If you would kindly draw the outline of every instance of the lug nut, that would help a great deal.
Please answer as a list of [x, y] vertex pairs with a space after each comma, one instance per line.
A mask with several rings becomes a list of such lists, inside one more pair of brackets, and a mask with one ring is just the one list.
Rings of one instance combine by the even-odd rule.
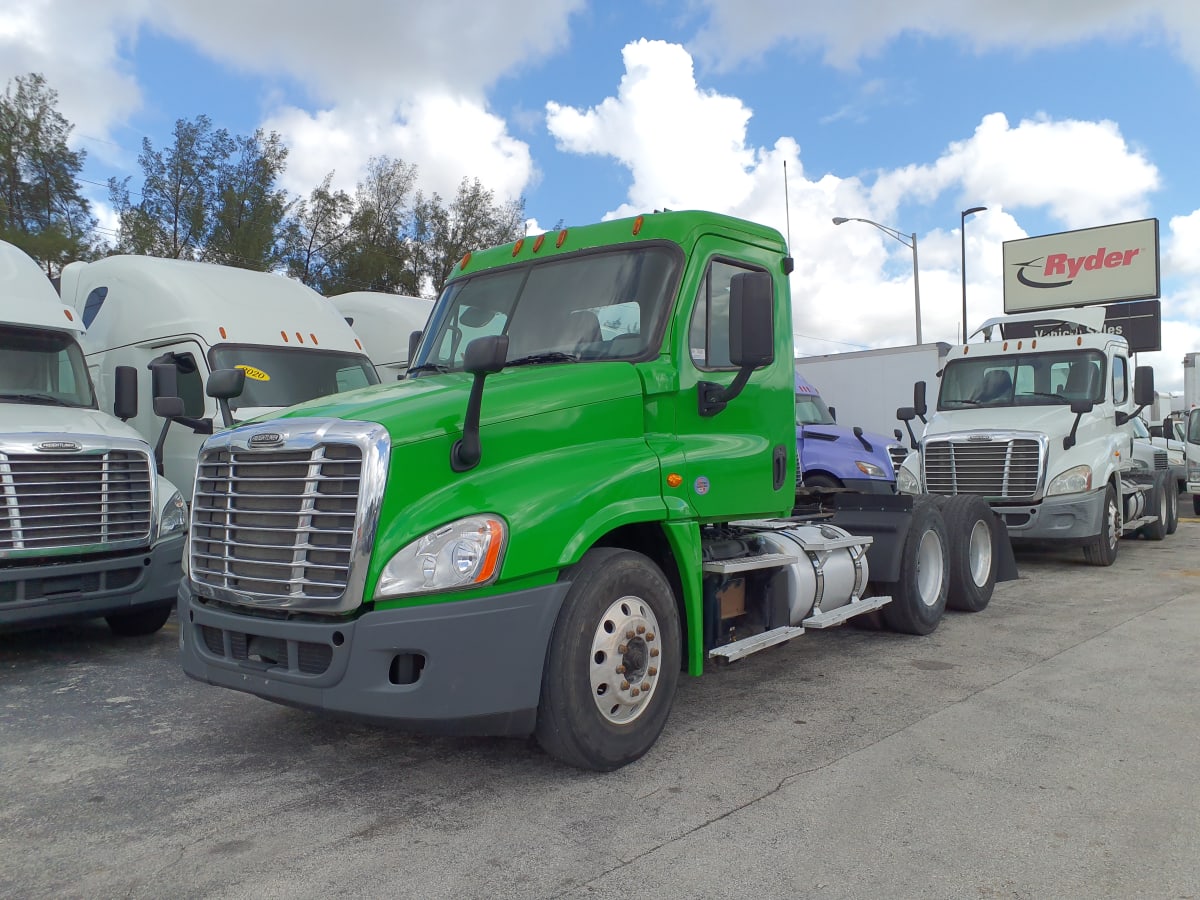
[[632, 630], [627, 630], [625, 636], [628, 639], [633, 639], [635, 636], [635, 632]]
[[648, 632], [645, 636], [646, 641], [652, 641], [656, 638], [653, 632]]
[[624, 644], [620, 644], [618, 647], [618, 653], [624, 654], [628, 652], [628, 645]]
[[622, 681], [620, 688], [622, 690], [627, 690], [631, 687], [628, 681]]
[[650, 657], [655, 657], [659, 656], [659, 650], [656, 648], [651, 648], [650, 653]]
[[636, 630], [638, 634], [644, 634], [646, 630], [645, 626], [643, 625], [639, 625]]
[[639, 696], [639, 688], [635, 687], [630, 691], [631, 696], [635, 697]]
[[653, 676], [657, 675], [658, 671], [656, 667], [650, 666], [647, 671], [648, 676], [654, 677]]
[[616, 674], [624, 674], [627, 668], [623, 665], [618, 665], [615, 669]]
[[649, 691], [650, 685], [649, 681], [647, 681], [642, 683], [641, 688], [642, 691], [647, 692]]

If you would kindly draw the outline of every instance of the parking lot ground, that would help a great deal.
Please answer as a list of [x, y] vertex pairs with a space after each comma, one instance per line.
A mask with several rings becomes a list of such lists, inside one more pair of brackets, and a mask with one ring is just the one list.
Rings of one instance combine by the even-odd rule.
[[1079, 551], [1019, 555], [1020, 580], [998, 586], [990, 607], [978, 614], [949, 614], [934, 634], [921, 638], [845, 627], [803, 637], [698, 679], [684, 678], [664, 736], [644, 760], [605, 776], [568, 769], [548, 758], [529, 740], [427, 738], [337, 721], [187, 680], [178, 667], [176, 622], [149, 638], [117, 639], [100, 622], [0, 637], [0, 897], [174, 898], [467, 897], [1196, 898], [1200, 887], [1200, 520], [1188, 519], [1164, 542], [1124, 541], [1114, 568], [1086, 567]]

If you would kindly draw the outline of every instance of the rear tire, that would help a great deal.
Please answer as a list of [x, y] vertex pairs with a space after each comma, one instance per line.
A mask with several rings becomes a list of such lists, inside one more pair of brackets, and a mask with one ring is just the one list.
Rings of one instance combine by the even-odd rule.
[[542, 681], [536, 731], [538, 742], [549, 755], [578, 768], [608, 772], [641, 758], [656, 741], [667, 722], [681, 666], [680, 621], [673, 593], [661, 570], [643, 554], [616, 548], [594, 548], [568, 573], [572, 583], [553, 630]]
[[1179, 522], [1179, 510], [1178, 506], [1180, 493], [1177, 489], [1176, 484], [1172, 482], [1168, 487], [1167, 492], [1168, 497], [1169, 515], [1167, 526], [1167, 534], [1172, 535], [1177, 531]]
[[163, 627], [175, 605], [172, 602], [163, 605], [126, 612], [112, 614], [105, 617], [106, 622], [113, 633], [125, 637], [142, 636], [155, 633]]
[[929, 634], [937, 628], [946, 607], [949, 581], [949, 543], [945, 522], [935, 503], [928, 496], [915, 497], [911, 521], [905, 538], [898, 581], [880, 586], [880, 593], [891, 593], [892, 601], [880, 609], [887, 628], [897, 632], [919, 635]]
[[1193, 494], [1192, 497], [1193, 507], [1193, 511], [1194, 515], [1200, 516], [1200, 494]]
[[957, 495], [950, 498], [942, 504], [941, 509], [949, 536], [949, 586], [947, 608], [970, 612], [979, 612], [987, 607], [994, 589], [997, 573], [997, 561], [993, 552], [995, 535], [996, 519], [989, 506], [981, 497], [973, 495]]
[[1164, 540], [1168, 532], [1169, 516], [1169, 506], [1168, 491], [1165, 478], [1161, 475], [1156, 475], [1154, 481], [1147, 505], [1147, 514], [1152, 514], [1157, 517], [1155, 521], [1139, 528], [1138, 533], [1148, 540], [1159, 541]]
[[1084, 558], [1089, 564], [1097, 566], [1112, 566], [1117, 556], [1120, 537], [1120, 514], [1114, 489], [1110, 483], [1106, 488], [1103, 501], [1104, 510], [1099, 534], [1095, 536], [1092, 543], [1083, 547]]

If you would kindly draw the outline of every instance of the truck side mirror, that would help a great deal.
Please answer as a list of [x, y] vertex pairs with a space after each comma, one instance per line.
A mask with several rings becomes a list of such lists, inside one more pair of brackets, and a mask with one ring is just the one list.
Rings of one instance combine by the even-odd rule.
[[229, 404], [229, 400], [241, 395], [244, 391], [246, 374], [244, 369], [234, 368], [217, 369], [210, 373], [206, 386], [207, 395], [217, 399], [225, 427], [230, 427], [233, 423], [233, 417]]
[[115, 371], [115, 384], [114, 415], [123, 421], [136, 417], [138, 402], [137, 370], [130, 366], [116, 366]]
[[[183, 402], [179, 395], [178, 388], [177, 369], [174, 363], [169, 361], [156, 361], [150, 364], [152, 376], [152, 394], [155, 414], [168, 419], [183, 414]], [[171, 400], [178, 401], [178, 413], [172, 413], [165, 410], [175, 410], [176, 404], [166, 402]]]
[[[909, 436], [910, 444], [910, 448], [914, 450], [918, 449], [918, 443], [911, 425], [912, 420], [917, 417], [916, 410], [912, 407], [899, 407], [896, 412], [897, 419], [903, 422]], [[900, 436], [899, 429], [896, 429], [896, 434], [899, 439]]]
[[913, 405], [914, 415], [920, 418], [924, 422], [928, 410], [926, 396], [926, 381], [918, 381], [914, 383], [914, 400]]
[[735, 274], [731, 279], [729, 303], [730, 317], [729, 351], [730, 361], [741, 369], [756, 369], [771, 363], [774, 358], [774, 338], [773, 315], [774, 288], [771, 276], [765, 272]]
[[836, 422], [837, 420], [836, 407], [831, 406], [827, 408], [831, 418]]
[[206, 386], [207, 395], [214, 398], [228, 400], [240, 396], [244, 390], [246, 374], [243, 369], [229, 368], [214, 370], [209, 376]]
[[474, 376], [464, 420], [462, 437], [454, 443], [451, 449], [450, 461], [452, 470], [456, 472], [465, 472], [477, 466], [481, 458], [480, 430], [481, 402], [484, 382], [487, 375], [501, 371], [506, 363], [510, 338], [506, 335], [490, 335], [473, 340], [466, 347], [463, 363], [464, 370]]
[[414, 358], [423, 333], [422, 331], [414, 331], [410, 333], [408, 341], [408, 348], [407, 365], [411, 365]]
[[698, 383], [698, 413], [705, 417], [715, 415], [740, 394], [755, 369], [771, 364], [774, 360], [774, 324], [773, 320], [774, 286], [771, 275], [764, 272], [750, 272], [734, 275], [730, 281], [729, 312], [729, 357], [732, 364], [738, 367], [737, 375], [728, 387], [712, 382], [702, 381]]
[[1138, 366], [1135, 371], [1134, 399], [1137, 406], [1141, 408], [1151, 405], [1155, 398], [1153, 366]]

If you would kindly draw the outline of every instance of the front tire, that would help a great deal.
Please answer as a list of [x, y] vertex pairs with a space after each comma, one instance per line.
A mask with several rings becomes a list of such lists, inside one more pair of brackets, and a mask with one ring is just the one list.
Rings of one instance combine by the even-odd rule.
[[680, 620], [672, 591], [660, 569], [644, 554], [616, 548], [593, 548], [568, 574], [572, 583], [553, 631], [542, 681], [536, 729], [537, 740], [548, 754], [570, 765], [595, 771], [611, 771], [642, 757], [656, 741], [667, 722], [681, 667]]
[[1097, 566], [1110, 566], [1114, 563], [1118, 553], [1120, 534], [1120, 513], [1114, 488], [1110, 484], [1106, 486], [1103, 502], [1103, 512], [1100, 533], [1094, 538], [1092, 543], [1084, 546], [1083, 551], [1087, 563]]
[[975, 495], [956, 495], [948, 499], [941, 507], [950, 541], [948, 608], [970, 612], [979, 612], [987, 607], [995, 586], [997, 571], [997, 561], [993, 552], [996, 519], [986, 501]]
[[112, 614], [105, 617], [106, 622], [113, 633], [124, 637], [143, 636], [155, 633], [163, 627], [174, 607], [174, 603], [168, 603], [163, 605], [126, 612]]
[[946, 607], [949, 579], [948, 539], [945, 521], [931, 497], [915, 497], [912, 517], [903, 547], [899, 581], [881, 585], [881, 592], [891, 593], [892, 601], [880, 609], [887, 628], [898, 632], [919, 635], [929, 634], [937, 628]]

